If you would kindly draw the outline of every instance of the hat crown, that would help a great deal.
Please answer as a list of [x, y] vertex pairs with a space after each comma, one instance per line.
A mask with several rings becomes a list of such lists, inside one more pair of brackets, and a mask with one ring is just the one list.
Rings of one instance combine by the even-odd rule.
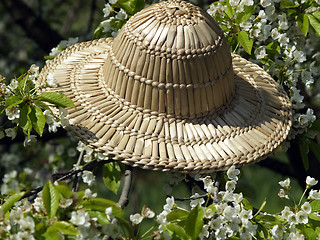
[[228, 102], [234, 91], [234, 85], [231, 55], [222, 31], [216, 22], [203, 10], [187, 2], [176, 0], [170, 0], [149, 6], [132, 17], [123, 27], [114, 41], [111, 52], [111, 58], [107, 59], [104, 68], [104, 73], [107, 84], [112, 91], [130, 105], [148, 111], [192, 118], [196, 116], [202, 116], [216, 111]]

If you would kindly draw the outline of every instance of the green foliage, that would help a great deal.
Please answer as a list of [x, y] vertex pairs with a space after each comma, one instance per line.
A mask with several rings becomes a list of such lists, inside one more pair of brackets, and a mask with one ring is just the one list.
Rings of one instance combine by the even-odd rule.
[[24, 194], [24, 192], [19, 192], [17, 193], [16, 193], [8, 198], [2, 206], [2, 208], [1, 209], [3, 214], [6, 214], [12, 207], [17, 201], [19, 201]]
[[47, 92], [39, 94], [37, 92], [38, 89], [35, 86], [33, 81], [35, 77], [31, 74], [27, 73], [23, 74], [17, 78], [11, 80], [10, 84], [5, 86], [6, 90], [6, 93], [0, 94], [0, 114], [2, 114], [6, 110], [11, 110], [15, 109], [16, 111], [20, 110], [18, 121], [18, 126], [22, 129], [25, 136], [29, 138], [33, 128], [39, 136], [42, 136], [44, 129], [46, 121], [43, 111], [46, 110], [50, 111], [52, 114], [52, 111], [47, 104], [48, 103], [52, 104], [52, 107], [60, 107], [64, 108], [69, 107], [75, 107], [72, 101], [66, 96], [62, 93], [52, 92]]
[[52, 217], [56, 216], [56, 213], [59, 207], [59, 193], [58, 189], [54, 186], [50, 180], [45, 184], [45, 185], [42, 191], [42, 195], [44, 206], [48, 214], [49, 218], [54, 218]]
[[145, 2], [144, 0], [119, 0], [114, 6], [114, 7], [123, 8], [128, 14], [133, 15], [144, 8]]
[[105, 164], [103, 167], [103, 180], [107, 188], [113, 192], [113, 193], [117, 194], [119, 188], [121, 183], [122, 171], [120, 164], [116, 162], [112, 162]]
[[41, 101], [50, 103], [60, 107], [66, 108], [67, 107], [71, 107], [75, 108], [75, 106], [71, 100], [71, 99], [66, 96], [62, 93], [56, 92], [46, 92], [39, 94], [37, 98]]

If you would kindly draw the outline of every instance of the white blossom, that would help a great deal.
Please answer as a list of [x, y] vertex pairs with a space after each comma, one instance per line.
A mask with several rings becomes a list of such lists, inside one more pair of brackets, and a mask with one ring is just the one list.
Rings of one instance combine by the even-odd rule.
[[288, 220], [289, 216], [293, 214], [293, 213], [288, 206], [285, 206], [283, 210], [281, 211], [281, 215], [284, 219]]
[[138, 213], [137, 213], [133, 215], [130, 215], [130, 221], [134, 224], [140, 224], [142, 222], [143, 218], [143, 216]]
[[196, 193], [190, 197], [194, 197], [196, 199], [192, 199], [190, 202], [190, 206], [193, 208], [197, 206], [198, 205], [200, 206], [205, 203], [205, 200], [203, 198], [199, 198], [200, 195], [197, 193]]
[[109, 3], [112, 4], [116, 4], [117, 2], [117, 0], [109, 0]]
[[33, 145], [31, 144], [37, 141], [36, 136], [37, 135], [31, 135], [27, 137], [26, 137], [23, 144], [24, 146], [25, 147]]
[[105, 7], [103, 9], [104, 17], [108, 17], [110, 14], [112, 10], [112, 8], [110, 4], [105, 4]]
[[317, 181], [316, 179], [309, 176], [307, 176], [306, 181], [307, 186], [310, 186], [308, 187], [316, 185], [318, 183], [318, 179]]
[[310, 214], [312, 210], [311, 206], [309, 202], [305, 202], [301, 207], [301, 210], [307, 213], [308, 214]]
[[5, 113], [6, 113], [8, 119], [12, 121], [12, 120], [17, 119], [19, 119], [20, 115], [20, 109], [16, 106], [13, 107], [5, 109]]
[[35, 224], [33, 218], [29, 216], [28, 216], [24, 218], [23, 218], [19, 221], [20, 227], [21, 230], [24, 231], [31, 233], [34, 233], [35, 231]]
[[278, 193], [278, 195], [280, 198], [284, 198], [289, 199], [289, 196], [286, 194], [285, 193], [284, 189], [280, 189]]
[[71, 199], [67, 199], [63, 198], [64, 199], [60, 200], [59, 205], [59, 207], [63, 208], [67, 208], [72, 205], [73, 201], [73, 199], [69, 198]]
[[170, 212], [174, 204], [174, 197], [169, 197], [166, 199], [166, 203], [163, 207], [164, 210], [168, 212]]
[[308, 222], [308, 216], [306, 212], [304, 211], [299, 211], [296, 215], [296, 216], [298, 223], [307, 224]]
[[273, 5], [273, 1], [269, 0], [260, 0], [260, 2], [261, 6], [266, 7], [271, 5], [272, 3]]
[[47, 76], [47, 83], [49, 87], [57, 87], [57, 81], [54, 76], [53, 73], [49, 73]]
[[111, 30], [111, 26], [109, 18], [108, 20], [106, 20], [101, 23], [103, 28], [103, 32], [107, 33]]
[[17, 127], [13, 127], [15, 128], [9, 128], [5, 129], [5, 132], [7, 137], [11, 137], [11, 139], [14, 139], [16, 137], [17, 133]]
[[310, 190], [309, 195], [309, 197], [307, 198], [314, 200], [320, 200], [320, 192], [317, 190]]
[[279, 28], [283, 30], [287, 30], [289, 28], [288, 21], [286, 15], [286, 13], [282, 13], [282, 14], [278, 16], [279, 22]]
[[73, 211], [71, 214], [71, 218], [70, 222], [74, 224], [75, 225], [79, 226], [83, 226], [87, 228], [90, 227], [90, 217], [88, 213], [83, 210], [76, 210], [78, 211]]
[[292, 213], [288, 216], [287, 220], [288, 222], [291, 226], [297, 224], [298, 223], [298, 219], [296, 214]]
[[238, 179], [238, 177], [236, 177], [240, 174], [240, 170], [235, 168], [235, 166], [231, 166], [227, 171], [227, 175], [230, 180], [233, 180], [237, 181]]
[[128, 16], [126, 12], [122, 9], [119, 9], [121, 10], [117, 13], [116, 18], [122, 20], [124, 20], [128, 18]]
[[272, 227], [271, 233], [272, 237], [276, 240], [282, 240], [283, 238], [283, 236], [284, 230], [282, 225], [276, 225]]
[[301, 51], [295, 50], [293, 53], [293, 55], [296, 61], [300, 63], [304, 62], [306, 61], [306, 57], [303, 51]]
[[267, 55], [266, 51], [266, 47], [265, 46], [261, 46], [257, 48], [254, 52], [255, 55], [257, 59], [262, 59], [266, 57]]
[[229, 180], [231, 181], [227, 181], [225, 187], [226, 191], [233, 192], [235, 190], [237, 182], [234, 180]]
[[89, 171], [85, 170], [84, 172], [83, 170], [82, 176], [83, 182], [89, 184], [87, 185], [92, 186], [95, 180], [95, 177], [91, 171]]
[[150, 208], [146, 207], [144, 207], [142, 211], [142, 215], [145, 217], [149, 218], [153, 218], [155, 215], [155, 214]]
[[284, 180], [279, 182], [279, 185], [286, 189], [289, 189], [290, 187], [290, 179], [288, 178]]

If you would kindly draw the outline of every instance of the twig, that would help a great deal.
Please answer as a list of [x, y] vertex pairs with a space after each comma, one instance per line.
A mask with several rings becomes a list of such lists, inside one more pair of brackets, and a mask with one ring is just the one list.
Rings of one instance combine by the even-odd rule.
[[[73, 182], [73, 185], [72, 190], [75, 192], [77, 192], [79, 187], [79, 176], [81, 176], [81, 173], [77, 174], [75, 174]], [[78, 160], [76, 164], [76, 167], [79, 167], [82, 160], [84, 154], [84, 150], [82, 150], [79, 156]]]
[[219, 196], [218, 196], [220, 184], [221, 178], [223, 174], [223, 172], [218, 172], [217, 171], [215, 180], [214, 185], [216, 188], [216, 190], [213, 195], [213, 202], [219, 202]]
[[[186, 198], [182, 198], [174, 197], [174, 200], [177, 201], [182, 201], [195, 200], [203, 198], [207, 198], [208, 196], [207, 194], [203, 194], [205, 195], [193, 196]], [[172, 197], [168, 195], [167, 195], [167, 197]]]
[[[89, 163], [80, 169], [74, 170], [68, 172], [63, 176], [55, 180], [56, 181], [63, 181], [67, 179], [71, 178], [75, 175], [79, 173], [81, 173], [86, 170], [88, 171], [92, 171], [94, 168], [107, 163], [115, 161], [113, 159], [109, 159], [107, 160], [101, 160], [99, 161], [95, 160]], [[42, 186], [28, 192], [23, 195], [20, 200], [35, 195], [40, 192], [43, 188], [43, 186]]]
[[127, 166], [124, 175], [124, 185], [122, 190], [121, 195], [118, 202], [118, 205], [122, 208], [126, 207], [128, 204], [128, 196], [130, 191], [132, 179], [132, 168], [131, 166]]
[[[122, 209], [128, 205], [128, 196], [130, 191], [132, 179], [132, 167], [130, 166], [126, 166], [126, 169], [124, 175], [124, 185], [119, 199], [118, 204]], [[113, 218], [111, 222], [111, 224], [116, 224], [118, 223], [118, 219], [117, 218]], [[107, 240], [112, 239], [110, 236], [106, 235], [101, 239], [103, 240]]]

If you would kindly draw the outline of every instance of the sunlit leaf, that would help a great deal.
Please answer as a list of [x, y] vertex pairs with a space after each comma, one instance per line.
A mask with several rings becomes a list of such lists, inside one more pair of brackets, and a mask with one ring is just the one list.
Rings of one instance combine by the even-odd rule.
[[47, 212], [49, 217], [51, 218], [55, 216], [57, 211], [59, 207], [59, 192], [55, 187], [50, 180], [45, 184], [45, 185], [42, 191], [42, 195], [44, 206]]
[[30, 114], [29, 114], [32, 125], [32, 126], [41, 137], [44, 129], [45, 123], [45, 117], [42, 111], [39, 107], [33, 107], [32, 105]]
[[107, 188], [113, 192], [113, 193], [117, 194], [118, 190], [120, 186], [122, 174], [121, 168], [119, 164], [115, 162], [111, 162], [106, 164], [103, 166], [103, 180]]
[[62, 221], [55, 221], [51, 227], [65, 235], [73, 235], [71, 236], [79, 235], [79, 233], [76, 228], [76, 227], [71, 224], [70, 222]]
[[251, 52], [253, 44], [253, 40], [249, 38], [249, 37], [248, 33], [244, 31], [240, 31], [238, 34], [238, 40], [240, 44], [248, 54], [251, 54]]
[[187, 240], [191, 239], [191, 237], [189, 237], [186, 233], [185, 229], [182, 226], [174, 224], [167, 224], [169, 225], [165, 225], [164, 229], [166, 229], [168, 231], [172, 233], [172, 239], [176, 239]]
[[306, 36], [309, 30], [309, 21], [307, 15], [303, 13], [300, 13], [297, 18], [297, 22], [299, 27], [301, 31], [304, 35], [305, 36]]
[[15, 96], [10, 96], [10, 97], [6, 99], [5, 103], [5, 107], [9, 109], [9, 108], [13, 108], [11, 107], [18, 105], [24, 101], [18, 96], [13, 95]]
[[167, 221], [169, 222], [173, 222], [179, 220], [184, 220], [188, 217], [189, 213], [190, 212], [186, 210], [181, 208], [177, 208], [173, 210], [167, 215]]
[[197, 239], [197, 237], [202, 230], [203, 225], [204, 223], [203, 219], [204, 215], [204, 211], [198, 204], [196, 207], [191, 210], [186, 220], [185, 226], [186, 232], [192, 239]]
[[320, 36], [320, 23], [318, 19], [316, 18], [311, 14], [306, 14], [309, 20], [310, 24], [313, 28], [318, 36]]
[[16, 193], [8, 198], [2, 206], [2, 208], [1, 208], [3, 212], [3, 214], [4, 214], [9, 211], [14, 204], [21, 199], [21, 198], [24, 194], [24, 192], [19, 192], [17, 193]]
[[56, 92], [43, 92], [45, 93], [41, 93], [38, 97], [38, 100], [48, 102], [53, 104], [57, 106], [65, 108], [66, 107], [71, 107], [75, 108], [75, 106], [71, 99], [62, 93]]

